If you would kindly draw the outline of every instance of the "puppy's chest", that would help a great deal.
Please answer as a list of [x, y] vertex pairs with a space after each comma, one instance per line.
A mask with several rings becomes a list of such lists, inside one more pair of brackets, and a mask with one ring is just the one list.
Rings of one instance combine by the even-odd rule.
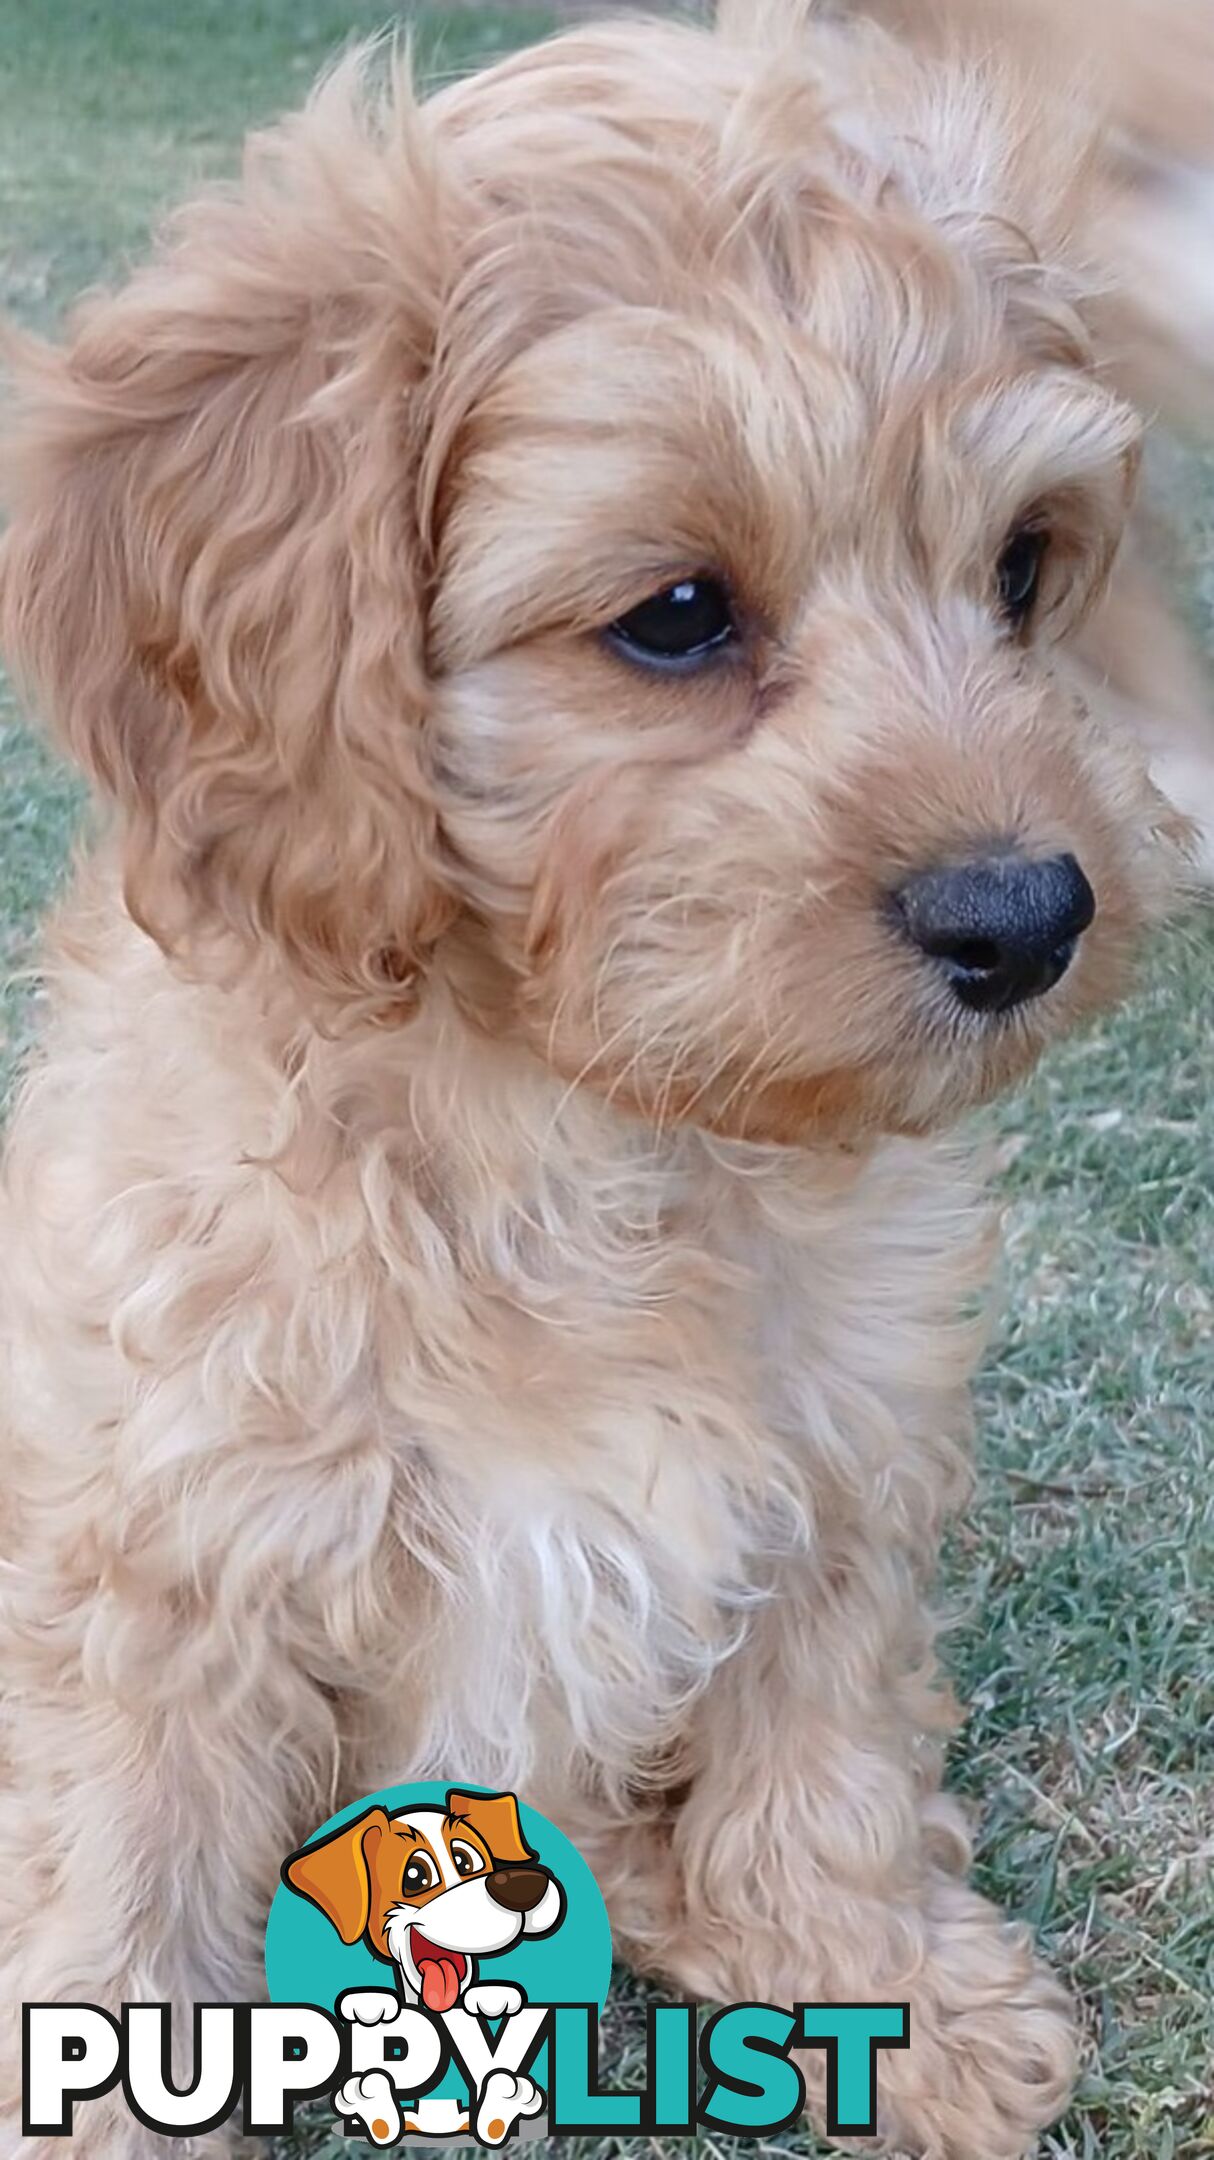
[[414, 1589], [427, 1580], [424, 1667], [433, 1725], [381, 1737], [385, 1763], [407, 1744], [412, 1760], [468, 1762], [481, 1777], [526, 1779], [530, 1752], [543, 1756], [578, 1732], [593, 1735], [597, 1774], [619, 1777], [675, 1746], [697, 1692], [742, 1639], [757, 1599], [796, 1592], [886, 1505], [897, 1535], [923, 1536], [955, 1471], [956, 1393], [962, 1373], [955, 1343], [929, 1340], [954, 1291], [943, 1218], [929, 1232], [902, 1211], [911, 1189], [900, 1181], [853, 1191], [812, 1186], [810, 1170], [758, 1193], [741, 1177], [714, 1184], [711, 1162], [701, 1179], [683, 1179], [666, 1210], [632, 1208], [580, 1244], [517, 1227], [495, 1245], [495, 1268], [466, 1264], [461, 1276], [475, 1361], [464, 1355], [418, 1398], [415, 1368], [404, 1385], [395, 1426], [402, 1499], [396, 1518]]
[[[751, 1269], [741, 1266], [725, 1240], [696, 1233], [673, 1211], [640, 1229], [627, 1219], [595, 1223], [582, 1240], [541, 1230], [526, 1213], [461, 1270], [465, 1354], [451, 1361], [435, 1395], [428, 1379], [424, 1391], [452, 1443], [420, 1446], [425, 1478], [501, 1552], [514, 1549], [518, 1566], [551, 1569], [560, 1546], [595, 1574], [621, 1569], [651, 1578], [678, 1568], [704, 1585], [742, 1581], [745, 1542], [787, 1502], [789, 1450], [765, 1403], [761, 1288]], [[416, 1459], [417, 1371], [407, 1375], [399, 1432], [405, 1464]]]
[[466, 1249], [461, 1274], [463, 1352], [444, 1361], [420, 1420], [416, 1368], [406, 1376], [397, 1429], [404, 1477], [415, 1480], [426, 1519], [477, 1543], [481, 1569], [545, 1588], [577, 1578], [593, 1608], [658, 1612], [707, 1640], [732, 1629], [738, 1611], [771, 1581], [773, 1565], [820, 1540], [823, 1523], [870, 1506], [875, 1483], [896, 1489], [905, 1437], [909, 1480], [924, 1483], [915, 1445], [960, 1382], [943, 1342], [936, 1388], [924, 1342], [952, 1290], [946, 1244], [907, 1232], [908, 1190], [813, 1168], [722, 1164], [704, 1150], [670, 1177], [667, 1193], [616, 1191], [614, 1213], [566, 1221], [524, 1207]]

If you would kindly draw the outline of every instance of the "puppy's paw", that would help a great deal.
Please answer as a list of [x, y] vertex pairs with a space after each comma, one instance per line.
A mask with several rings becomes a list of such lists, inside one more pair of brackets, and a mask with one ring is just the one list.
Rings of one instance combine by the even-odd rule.
[[910, 1986], [910, 2047], [878, 2057], [878, 2090], [882, 2127], [911, 2152], [932, 2154], [932, 2160], [1017, 2160], [1036, 2149], [1039, 2134], [1057, 2120], [1069, 2101], [1077, 2066], [1073, 2008], [1058, 1980], [1034, 1958], [1026, 1932], [1008, 1925], [991, 1907], [962, 1885], [949, 1885], [937, 1895], [936, 1926], [928, 1963]]
[[500, 2146], [520, 2119], [532, 2117], [540, 2112], [544, 2105], [544, 2093], [526, 2073], [495, 2070], [490, 2072], [480, 2093], [476, 2117], [476, 2135], [479, 2142], [490, 2147]]
[[370, 2071], [346, 2080], [334, 2095], [335, 2112], [349, 2125], [358, 2124], [377, 2147], [385, 2147], [394, 2143], [401, 2135], [403, 2123], [392, 2082], [384, 2071]]
[[393, 2021], [402, 2008], [401, 2000], [393, 1991], [384, 1989], [352, 1990], [343, 1991], [336, 2005], [338, 2014], [347, 2021], [369, 2027]]
[[476, 1983], [466, 1991], [463, 2000], [463, 2007], [471, 2013], [492, 2019], [513, 2016], [524, 2006], [526, 1999], [525, 1992], [514, 1984], [503, 1982]]

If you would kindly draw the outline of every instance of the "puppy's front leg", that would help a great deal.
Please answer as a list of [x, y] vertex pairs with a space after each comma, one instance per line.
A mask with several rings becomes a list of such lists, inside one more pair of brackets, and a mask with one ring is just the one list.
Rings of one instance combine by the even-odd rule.
[[[24, 2002], [89, 2002], [114, 2011], [125, 2001], [170, 2002], [184, 2021], [173, 2073], [188, 2086], [190, 2008], [195, 2002], [257, 2000], [264, 1994], [264, 1928], [282, 1857], [321, 1813], [321, 1775], [333, 1742], [332, 1711], [317, 1689], [291, 1666], [286, 1643], [272, 1625], [232, 1646], [226, 1672], [211, 1662], [216, 1640], [200, 1628], [193, 1659], [167, 1604], [156, 1621], [99, 1591], [93, 1609], [98, 1638], [104, 1621], [110, 1657], [54, 1659], [54, 1632], [24, 1646], [27, 1685], [8, 1732], [7, 1786], [0, 1811], [0, 2155], [9, 2160], [53, 2160], [63, 2141], [20, 2137], [20, 2006]], [[77, 2105], [71, 2147], [74, 2160], [147, 2160], [170, 2149], [111, 2094]], [[207, 2139], [170, 2142], [183, 2160], [227, 2150], [232, 2140], [222, 2131]], [[31, 1691], [30, 1663], [40, 1668], [38, 1693]]]
[[[1028, 1939], [963, 1881], [969, 1848], [958, 1807], [939, 1792], [940, 1734], [951, 1714], [931, 1687], [930, 1623], [918, 1607], [911, 1565], [896, 1553], [871, 1551], [859, 1543], [814, 1570], [755, 1615], [747, 1639], [705, 1696], [691, 1743], [691, 1787], [673, 1829], [674, 1856], [682, 1875], [685, 1919], [673, 1945], [638, 1945], [642, 1954], [704, 2000], [909, 2001], [911, 2047], [878, 2058], [881, 2133], [934, 2160], [1009, 2160], [1024, 2153], [1067, 2101], [1074, 2070], [1072, 2024], [1063, 1989], [1034, 1959]], [[810, 2050], [803, 2063], [811, 2096], [821, 2098], [826, 2058]]]

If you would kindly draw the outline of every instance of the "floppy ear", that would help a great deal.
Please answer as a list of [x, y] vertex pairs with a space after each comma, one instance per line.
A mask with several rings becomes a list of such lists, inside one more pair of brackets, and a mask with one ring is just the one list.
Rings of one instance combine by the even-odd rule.
[[437, 824], [424, 773], [423, 547], [415, 515], [418, 438], [443, 270], [443, 200], [425, 124], [398, 72], [377, 106], [367, 91], [363, 63], [342, 65], [303, 113], [251, 143], [239, 192], [201, 201], [179, 215], [157, 257], [119, 294], [90, 302], [63, 352], [25, 340], [16, 350], [22, 410], [4, 462], [11, 523], [0, 548], [0, 640], [17, 670], [37, 688], [67, 749], [120, 808], [128, 906], [167, 949], [219, 960], [273, 943], [313, 1002], [361, 1000], [389, 1016], [407, 1009], [416, 972], [451, 911], [439, 882]]
[[483, 1840], [495, 1860], [506, 1865], [525, 1862], [537, 1856], [524, 1840], [516, 1797], [509, 1793], [487, 1795], [451, 1790], [447, 1796], [447, 1807], [450, 1814], [464, 1818]]
[[357, 1942], [366, 1931], [370, 1917], [371, 1883], [370, 1864], [380, 1838], [390, 1828], [388, 1814], [378, 1805], [353, 1822], [343, 1826], [321, 1842], [301, 1849], [283, 1864], [282, 1879], [289, 1887], [319, 1908], [347, 1946]]

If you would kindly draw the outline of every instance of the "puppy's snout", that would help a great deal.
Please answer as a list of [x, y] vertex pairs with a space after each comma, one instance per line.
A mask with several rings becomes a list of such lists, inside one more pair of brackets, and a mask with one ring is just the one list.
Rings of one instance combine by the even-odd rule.
[[1079, 864], [1070, 853], [1035, 863], [1009, 853], [917, 873], [893, 895], [894, 908], [906, 937], [939, 966], [959, 1002], [978, 1012], [1004, 1012], [1053, 988], [1069, 967], [1079, 939], [1095, 918], [1095, 896]]
[[486, 1878], [486, 1887], [491, 1897], [506, 1910], [517, 1913], [525, 1913], [534, 1909], [541, 1901], [547, 1888], [548, 1876], [539, 1869], [513, 1866], [492, 1871]]

